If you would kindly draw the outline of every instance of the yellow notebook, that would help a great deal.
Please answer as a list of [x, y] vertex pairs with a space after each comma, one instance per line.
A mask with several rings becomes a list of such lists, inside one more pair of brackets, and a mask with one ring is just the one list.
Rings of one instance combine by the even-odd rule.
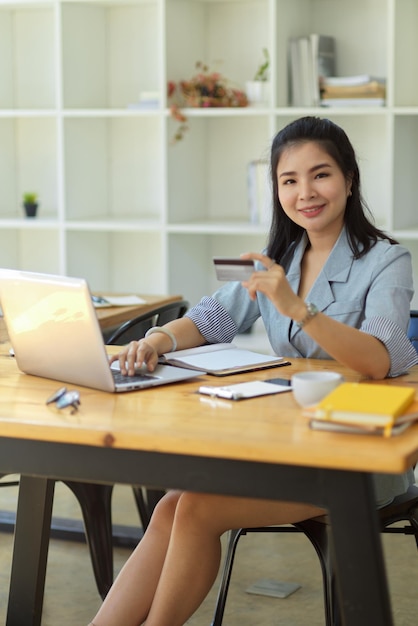
[[343, 383], [332, 391], [315, 406], [310, 416], [316, 420], [320, 419], [352, 424], [385, 427], [391, 428], [397, 420], [411, 405], [415, 397], [415, 389], [411, 387], [364, 383]]

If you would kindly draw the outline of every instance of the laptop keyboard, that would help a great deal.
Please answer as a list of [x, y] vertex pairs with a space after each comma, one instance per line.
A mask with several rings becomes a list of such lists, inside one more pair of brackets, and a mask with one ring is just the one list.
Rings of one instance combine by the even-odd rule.
[[116, 371], [112, 370], [113, 377], [116, 384], [138, 382], [156, 379], [157, 377], [150, 374], [136, 374], [132, 376], [127, 375], [123, 375], [120, 371]]

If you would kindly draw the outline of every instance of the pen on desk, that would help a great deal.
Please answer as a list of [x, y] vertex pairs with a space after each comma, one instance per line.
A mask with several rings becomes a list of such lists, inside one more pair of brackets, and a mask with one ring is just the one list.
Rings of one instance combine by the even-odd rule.
[[234, 390], [232, 390], [228, 388], [219, 388], [216, 395], [221, 398], [236, 400], [243, 398], [243, 394]]
[[199, 392], [205, 394], [215, 397], [236, 400], [240, 399], [244, 396], [240, 393], [227, 387], [222, 388], [222, 387], [215, 388], [208, 386], [199, 386]]

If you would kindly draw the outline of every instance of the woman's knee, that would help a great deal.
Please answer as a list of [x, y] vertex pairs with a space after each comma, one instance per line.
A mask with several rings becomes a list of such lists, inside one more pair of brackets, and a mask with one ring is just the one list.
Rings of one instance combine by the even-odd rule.
[[150, 526], [155, 528], [156, 527], [171, 529], [179, 499], [182, 494], [182, 491], [168, 491], [158, 502], [151, 517]]
[[221, 509], [218, 496], [191, 492], [183, 492], [178, 501], [175, 514], [175, 520], [182, 525], [188, 527], [190, 531], [194, 529], [199, 530], [204, 529], [220, 535], [227, 529], [223, 529]]

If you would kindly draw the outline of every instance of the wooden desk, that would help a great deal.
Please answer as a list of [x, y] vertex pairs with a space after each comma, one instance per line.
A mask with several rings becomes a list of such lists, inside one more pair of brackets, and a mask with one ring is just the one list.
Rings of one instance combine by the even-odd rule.
[[[216, 400], [195, 393], [202, 380], [126, 394], [110, 394], [82, 388], [80, 412], [74, 415], [45, 406], [45, 400], [58, 386], [56, 382], [19, 374], [15, 362], [0, 345], [0, 473], [21, 473], [8, 613], [7, 626], [36, 626], [40, 625], [54, 479], [134, 484], [255, 497], [312, 502], [328, 508], [330, 514], [341, 600], [347, 626], [392, 626], [392, 619], [377, 517], [373, 504], [371, 472], [403, 472], [418, 459], [418, 424], [394, 439], [315, 432], [311, 431], [290, 393], [236, 402]], [[310, 369], [336, 369], [343, 371], [347, 380], [358, 380], [357, 376], [330, 362], [299, 359], [286, 368], [230, 377], [235, 383], [254, 377], [264, 379], [276, 375], [289, 376], [296, 371]], [[418, 386], [418, 366], [409, 375], [395, 381]]]

